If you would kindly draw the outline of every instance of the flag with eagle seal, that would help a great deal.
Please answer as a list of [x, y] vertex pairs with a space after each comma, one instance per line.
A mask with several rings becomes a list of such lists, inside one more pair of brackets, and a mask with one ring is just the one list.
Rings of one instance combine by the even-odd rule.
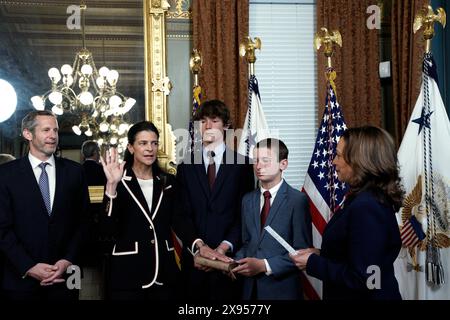
[[450, 287], [448, 279], [450, 272], [450, 231], [449, 226], [450, 216], [450, 123], [439, 91], [437, 78], [436, 65], [431, 53], [426, 53], [423, 62], [422, 83], [419, 97], [414, 108], [398, 153], [401, 179], [406, 192], [406, 196], [402, 207], [397, 216], [402, 236], [403, 246], [395, 263], [395, 272], [403, 299], [412, 300], [421, 300], [450, 299]]

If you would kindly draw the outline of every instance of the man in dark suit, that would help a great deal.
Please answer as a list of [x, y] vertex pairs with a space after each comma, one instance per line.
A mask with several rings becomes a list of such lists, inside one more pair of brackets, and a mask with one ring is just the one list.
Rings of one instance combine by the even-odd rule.
[[[0, 154], [0, 165], [6, 163], [10, 161], [15, 160], [15, 157], [9, 154], [2, 154], [4, 153]], [[1, 252], [0, 253], [0, 274], [1, 274], [4, 262], [3, 256]], [[2, 299], [2, 290], [0, 289], [0, 299]], [[1, 277], [0, 279], [0, 287], [1, 289]]]
[[[241, 201], [244, 194], [254, 189], [254, 178], [252, 168], [248, 159], [227, 148], [224, 142], [224, 132], [230, 125], [230, 114], [225, 104], [217, 99], [203, 102], [193, 120], [201, 122], [202, 148], [197, 148], [177, 167], [177, 178], [181, 192], [181, 199], [185, 213], [193, 220], [198, 236], [209, 246], [222, 254], [233, 255], [241, 243]], [[182, 270], [186, 273], [188, 294], [189, 299], [208, 301], [229, 300], [239, 295], [240, 289], [227, 277], [219, 271], [199, 270], [192, 267], [192, 256], [185, 253]]]
[[102, 167], [99, 162], [100, 158], [100, 150], [99, 146], [96, 141], [90, 140], [86, 140], [82, 145], [81, 150], [84, 161], [82, 165], [85, 172], [88, 186], [104, 186], [106, 183], [106, 178]]
[[294, 248], [308, 248], [311, 244], [311, 222], [307, 197], [299, 191], [289, 186], [283, 178], [281, 173], [288, 167], [288, 150], [285, 144], [280, 140], [270, 138], [258, 142], [253, 151], [253, 163], [255, 173], [260, 182], [260, 188], [244, 196], [242, 204], [242, 224], [243, 246], [237, 253], [235, 258], [239, 264], [233, 271], [246, 277], [243, 286], [243, 299], [272, 300], [294, 300], [303, 299], [299, 270], [290, 259], [287, 252], [263, 227], [270, 226], [285, 240]]
[[[89, 207], [90, 215], [92, 217], [93, 225], [89, 235], [86, 248], [81, 257], [82, 264], [86, 267], [83, 269], [84, 279], [89, 279], [84, 287], [90, 287], [86, 292], [94, 291], [98, 292], [100, 298], [106, 298], [106, 292], [104, 274], [107, 269], [107, 261], [112, 248], [112, 239], [105, 236], [103, 230], [101, 230], [100, 217], [102, 213], [102, 203], [91, 203]], [[100, 148], [97, 142], [92, 140], [85, 140], [81, 147], [82, 161], [82, 167], [85, 173], [88, 186], [105, 186], [106, 182], [106, 177], [104, 173], [102, 165], [100, 163]], [[80, 297], [81, 299], [85, 298], [82, 291]]]
[[80, 165], [72, 161], [54, 157], [54, 153], [58, 144], [58, 124], [55, 115], [49, 111], [32, 111], [22, 121], [22, 135], [29, 142], [29, 153], [21, 158], [0, 166], [0, 250], [4, 253], [6, 262], [1, 277], [6, 298], [13, 300], [48, 300], [59, 299], [68, 300], [77, 299], [79, 290], [69, 290], [65, 282], [66, 270], [71, 266], [78, 263], [77, 259], [85, 237], [86, 231], [89, 227], [88, 208], [89, 203], [88, 190], [83, 171]]

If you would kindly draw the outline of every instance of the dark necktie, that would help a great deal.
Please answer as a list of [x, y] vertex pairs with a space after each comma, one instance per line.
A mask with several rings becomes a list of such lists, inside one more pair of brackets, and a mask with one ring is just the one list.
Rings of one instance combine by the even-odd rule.
[[263, 194], [264, 198], [264, 202], [260, 217], [261, 221], [261, 233], [263, 229], [267, 218], [269, 214], [270, 208], [270, 204], [271, 194], [269, 191], [265, 191]]
[[46, 207], [48, 215], [52, 214], [51, 213], [51, 203], [50, 199], [49, 182], [48, 175], [45, 169], [48, 164], [49, 163], [43, 162], [38, 166], [40, 167], [42, 172], [41, 173], [39, 180], [39, 187]]
[[212, 190], [216, 175], [216, 168], [214, 159], [215, 155], [214, 151], [208, 151], [207, 156], [208, 154], [209, 164], [207, 169], [208, 183], [209, 181], [210, 190], [211, 188]]

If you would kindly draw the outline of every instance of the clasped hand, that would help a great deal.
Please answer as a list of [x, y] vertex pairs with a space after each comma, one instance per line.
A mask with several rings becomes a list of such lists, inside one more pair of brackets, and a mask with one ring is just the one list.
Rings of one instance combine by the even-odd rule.
[[61, 277], [66, 270], [71, 264], [70, 262], [62, 258], [53, 265], [48, 264], [44, 263], [38, 263], [34, 266], [28, 270], [27, 275], [32, 277], [40, 281], [40, 286], [46, 286], [51, 285], [56, 283], [60, 283], [66, 281]]
[[266, 269], [266, 268], [264, 260], [252, 257], [247, 257], [236, 261], [239, 265], [232, 270], [232, 272], [240, 274], [249, 277], [251, 277], [260, 273], [268, 271]]

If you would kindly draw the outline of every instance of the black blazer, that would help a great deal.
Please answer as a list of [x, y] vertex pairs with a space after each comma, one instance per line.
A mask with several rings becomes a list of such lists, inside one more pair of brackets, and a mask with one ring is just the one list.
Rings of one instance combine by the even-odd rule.
[[[212, 248], [216, 248], [224, 239], [233, 244], [235, 250], [239, 249], [241, 241], [241, 202], [244, 194], [254, 189], [254, 176], [252, 167], [249, 163], [249, 159], [244, 157], [229, 149], [226, 149], [223, 156], [223, 161], [219, 168], [212, 190], [210, 189], [203, 159], [195, 159], [193, 153], [188, 160], [178, 165], [177, 172], [177, 179], [179, 183], [181, 191], [181, 200], [185, 214], [191, 218], [195, 225], [199, 237]], [[202, 163], [195, 164], [194, 160], [201, 161]]]
[[[354, 198], [345, 202], [343, 209], [335, 213], [324, 230], [320, 256], [312, 254], [307, 263], [307, 273], [323, 281], [323, 299], [401, 299], [397, 281], [394, 274], [394, 262], [401, 248], [401, 240], [398, 226], [393, 208], [385, 206], [378, 202], [372, 193], [366, 191], [360, 193]], [[380, 289], [369, 290], [365, 281], [375, 273], [367, 267], [377, 265], [380, 269]]]
[[174, 249], [171, 232], [171, 227], [186, 246], [190, 246], [195, 239], [194, 228], [191, 222], [182, 214], [175, 197], [177, 190], [175, 178], [171, 175], [162, 173], [154, 178], [152, 205], [149, 209], [137, 179], [132, 169], [126, 168], [122, 179], [117, 188], [117, 198], [111, 200], [106, 194], [104, 198], [105, 212], [102, 221], [105, 230], [115, 237], [115, 241], [110, 264], [110, 290], [139, 290], [153, 286], [174, 286], [179, 270], [175, 260]]
[[79, 255], [90, 224], [88, 212], [89, 200], [88, 191], [83, 170], [79, 164], [70, 160], [55, 157], [56, 182], [54, 202], [51, 215], [48, 214], [37, 182], [27, 155], [23, 157], [0, 166], [0, 249], [5, 255], [5, 264], [2, 276], [2, 287], [7, 290], [26, 291], [36, 289], [39, 285], [38, 281], [30, 277], [22, 278], [26, 272], [37, 263], [46, 263], [53, 264], [61, 259], [66, 259], [74, 264], [78, 264]]

